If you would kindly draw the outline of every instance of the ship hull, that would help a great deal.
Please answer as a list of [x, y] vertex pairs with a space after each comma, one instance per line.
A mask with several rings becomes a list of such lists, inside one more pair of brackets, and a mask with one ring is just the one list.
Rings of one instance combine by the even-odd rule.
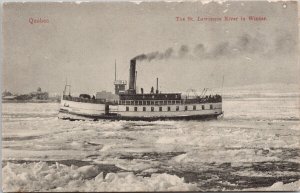
[[190, 104], [181, 104], [154, 106], [118, 105], [96, 104], [77, 102], [65, 100], [61, 100], [61, 106], [58, 117], [62, 119], [73, 120], [104, 120], [102, 119], [111, 120], [118, 120], [141, 121], [146, 121], [169, 120], [206, 120], [215, 119], [223, 114], [222, 109], [222, 103], [212, 103]]
[[136, 121], [157, 121], [176, 120], [209, 120], [216, 119], [222, 115], [223, 113], [216, 114], [198, 115], [185, 115], [181, 116], [155, 117], [150, 117], [130, 116], [110, 115], [92, 115], [82, 114], [70, 113], [60, 112], [59, 114], [59, 118], [61, 119], [74, 121], [77, 120], [90, 120], [94, 121], [103, 120], [112, 120], [119, 121], [117, 120]]

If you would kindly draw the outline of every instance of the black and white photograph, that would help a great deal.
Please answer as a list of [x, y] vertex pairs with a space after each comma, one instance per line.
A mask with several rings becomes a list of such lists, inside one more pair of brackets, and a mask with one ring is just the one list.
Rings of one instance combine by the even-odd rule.
[[300, 71], [298, 42], [299, 38], [299, 6], [297, 1], [224, 1], [117, 1], [25, 2], [19, 1], [2, 3], [2, 121], [2, 192], [163, 192], [262, 191], [300, 191]]

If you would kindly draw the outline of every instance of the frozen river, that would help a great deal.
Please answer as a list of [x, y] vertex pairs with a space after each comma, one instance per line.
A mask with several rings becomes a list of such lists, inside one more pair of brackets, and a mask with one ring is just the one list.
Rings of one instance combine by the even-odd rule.
[[120, 191], [148, 190], [152, 191], [163, 190], [201, 190], [205, 191], [236, 190], [295, 190], [299, 189], [300, 169], [300, 134], [299, 99], [295, 97], [286, 97], [275, 96], [271, 97], [253, 97], [230, 99], [225, 99], [223, 106], [225, 113], [223, 119], [208, 121], [167, 121], [145, 122], [113, 121], [69, 121], [57, 119], [59, 104], [53, 103], [6, 103], [2, 105], [3, 177], [3, 184], [4, 190], [11, 191]]

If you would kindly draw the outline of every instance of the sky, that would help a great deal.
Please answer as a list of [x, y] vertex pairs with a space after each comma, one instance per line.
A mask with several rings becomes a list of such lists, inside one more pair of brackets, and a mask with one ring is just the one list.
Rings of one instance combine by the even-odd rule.
[[[61, 93], [66, 80], [72, 85], [72, 91], [82, 93], [94, 93], [102, 90], [113, 91], [114, 71], [115, 59], [117, 66], [117, 78], [128, 81], [130, 60], [137, 57], [137, 88], [143, 87], [146, 92], [150, 91], [151, 86], [156, 86], [156, 78], [159, 78], [159, 89], [168, 92], [184, 91], [188, 89], [217, 88], [223, 86], [236, 86], [262, 84], [299, 84], [298, 43], [298, 25], [297, 2], [243, 2], [211, 3], [203, 4], [199, 2], [178, 2], [168, 3], [162, 2], [140, 3], [140, 4], [125, 2], [71, 3], [4, 3], [3, 8], [3, 89], [16, 93], [28, 93], [40, 87], [44, 90], [54, 93]], [[262, 21], [249, 21], [249, 16], [258, 16], [266, 19]], [[238, 20], [224, 21], [225, 17], [238, 18]], [[197, 21], [202, 18], [207, 18], [211, 21]], [[188, 21], [186, 17], [191, 17], [194, 21]], [[177, 19], [185, 17], [185, 21]], [[214, 20], [221, 17], [221, 21]], [[245, 21], [241, 20], [243, 16]]]

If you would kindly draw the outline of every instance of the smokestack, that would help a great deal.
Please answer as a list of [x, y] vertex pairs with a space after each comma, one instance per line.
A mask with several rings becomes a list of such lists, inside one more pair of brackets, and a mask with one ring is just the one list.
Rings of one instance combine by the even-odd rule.
[[159, 93], [158, 86], [158, 77], [157, 79], [156, 92], [157, 95]]
[[130, 70], [129, 74], [130, 72], [129, 77], [129, 93], [131, 94], [135, 94], [135, 80], [136, 82], [135, 78], [136, 79], [135, 75], [136, 71], [136, 60], [132, 59], [130, 62], [130, 68], [129, 72]]
[[135, 71], [135, 82], [134, 89], [137, 90], [136, 87], [137, 74], [137, 71]]

